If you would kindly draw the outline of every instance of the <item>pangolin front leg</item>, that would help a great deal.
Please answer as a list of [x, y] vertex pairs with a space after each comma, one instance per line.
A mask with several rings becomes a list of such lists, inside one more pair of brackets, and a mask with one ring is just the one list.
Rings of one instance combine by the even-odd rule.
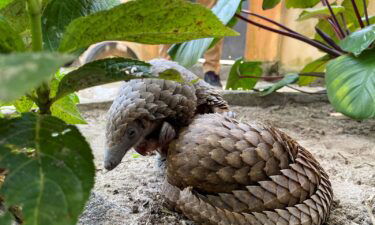
[[[240, 123], [233, 119], [217, 114], [198, 115], [191, 124], [180, 132], [179, 137], [170, 144], [167, 162], [167, 175], [168, 181], [172, 186], [165, 188], [167, 199], [175, 202], [177, 208], [183, 212], [186, 216], [199, 224], [225, 225], [248, 224], [254, 225], [283, 224], [321, 225], [327, 220], [332, 202], [332, 189], [326, 173], [310, 153], [287, 135], [277, 129], [257, 123]], [[180, 192], [175, 191], [174, 186], [179, 188]], [[168, 196], [173, 193], [172, 197]]]

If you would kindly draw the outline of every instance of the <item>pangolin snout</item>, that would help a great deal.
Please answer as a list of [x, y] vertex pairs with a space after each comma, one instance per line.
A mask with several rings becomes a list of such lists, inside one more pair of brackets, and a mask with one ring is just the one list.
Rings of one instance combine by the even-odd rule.
[[117, 167], [120, 163], [122, 159], [127, 151], [120, 146], [116, 146], [114, 147], [108, 148], [105, 150], [104, 163], [104, 168], [109, 171], [112, 170]]

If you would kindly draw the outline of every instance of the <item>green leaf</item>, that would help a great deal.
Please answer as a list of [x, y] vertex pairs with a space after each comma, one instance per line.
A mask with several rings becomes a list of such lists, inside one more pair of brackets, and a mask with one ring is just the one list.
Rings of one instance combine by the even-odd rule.
[[[349, 24], [352, 23], [353, 23], [355, 28], [361, 27], [356, 16], [351, 0], [344, 0], [342, 4], [342, 5], [345, 9], [344, 15], [346, 19], [346, 20]], [[359, 1], [357, 0], [355, 1], [358, 8], [359, 13], [361, 17], [364, 15], [364, 5], [362, 0]], [[366, 0], [367, 7], [369, 4], [369, 0]]]
[[61, 119], [67, 123], [70, 124], [87, 124], [87, 123], [81, 115], [79, 111], [75, 101], [71, 94], [60, 99], [53, 103], [51, 107], [51, 111], [52, 115]]
[[4, 8], [0, 10], [0, 14], [11, 24], [13, 29], [18, 33], [24, 32], [24, 31], [28, 29], [30, 25], [29, 22], [29, 18], [27, 12], [26, 5], [26, 1], [24, 0], [15, 0], [9, 4]]
[[4, 8], [5, 7], [9, 4], [15, 0], [1, 0], [0, 3], [0, 9]]
[[21, 38], [18, 33], [14, 30], [6, 20], [0, 15], [0, 53], [9, 53], [15, 51], [23, 51], [25, 50], [25, 46]]
[[309, 8], [313, 7], [319, 3], [321, 1], [319, 0], [286, 0], [286, 7], [289, 8]]
[[[0, 168], [6, 168], [9, 172], [1, 189], [0, 194], [4, 197], [6, 206], [15, 205], [21, 205], [25, 222], [24, 225], [75, 225], [82, 211], [94, 184], [95, 169], [92, 152], [89, 145], [76, 127], [66, 124], [57, 118], [29, 113], [14, 119], [0, 119]], [[31, 155], [24, 149], [35, 149]]]
[[[173, 45], [168, 53], [169, 53], [172, 59], [177, 62], [181, 65], [185, 67], [190, 67], [197, 63], [199, 59], [209, 48], [214, 40], [214, 38], [206, 38], [202, 39], [194, 40], [187, 42]], [[225, 0], [219, 0], [216, 5], [212, 8], [212, 12], [225, 24], [228, 24], [233, 17], [235, 13], [240, 6], [241, 0], [233, 0], [229, 1]], [[216, 39], [217, 42], [219, 39]]]
[[72, 56], [55, 53], [45, 53], [41, 52], [39, 53], [17, 53], [6, 55], [0, 55], [0, 100], [8, 101], [16, 99], [37, 87], [44, 81], [48, 80], [56, 70], [74, 58]]
[[140, 61], [131, 59], [119, 58], [109, 58], [91, 62], [69, 73], [63, 77], [59, 85], [55, 100], [60, 98], [66, 95], [80, 90], [99, 85], [114, 82], [126, 80], [152, 77], [150, 70], [151, 65], [147, 63]]
[[281, 80], [276, 83], [265, 88], [264, 88], [260, 94], [260, 96], [265, 96], [270, 94], [278, 90], [287, 85], [292, 84], [298, 81], [299, 76], [297, 75], [299, 74], [290, 74], [288, 75], [287, 75]]
[[[312, 18], [327, 19], [331, 17], [331, 15], [330, 11], [327, 6], [326, 7], [314, 8], [308, 9], [304, 9], [297, 20], [300, 21]], [[336, 15], [345, 11], [345, 8], [341, 6], [337, 6], [333, 5], [332, 7], [331, 5], [332, 10], [334, 13]]]
[[118, 0], [94, 0], [90, 1], [84, 0], [52, 0], [47, 6], [43, 13], [42, 19], [43, 23], [43, 33], [45, 48], [49, 50], [56, 50], [59, 46], [60, 41], [62, 37], [66, 27], [75, 19], [80, 17], [89, 15], [93, 13], [112, 8], [120, 3]]
[[358, 57], [350, 55], [342, 56], [330, 62], [327, 66], [326, 83], [329, 100], [336, 110], [354, 119], [362, 119], [375, 118], [375, 66], [374, 62], [375, 58], [375, 51], [365, 51]]
[[[29, 15], [27, 9], [26, 0], [14, 0], [4, 8], [0, 10], [0, 14], [5, 17], [6, 20], [11, 24], [13, 29], [16, 30], [17, 33], [21, 34], [22, 32], [23, 36], [25, 36], [32, 35], [29, 33], [30, 27]], [[42, 4], [42, 11], [44, 10], [47, 5], [51, 0], [39, 0]], [[0, 0], [0, 2], [2, 1], [4, 0]]]
[[17, 111], [21, 113], [28, 112], [31, 110], [34, 104], [34, 102], [29, 98], [25, 96], [22, 96], [22, 97], [14, 102], [14, 105]]
[[263, 2], [262, 6], [263, 10], [271, 9], [278, 5], [281, 1], [282, 0], [263, 0]]
[[340, 47], [344, 50], [348, 52], [350, 52], [357, 56], [361, 54], [364, 50], [368, 49], [373, 42], [374, 44], [375, 38], [375, 25], [372, 25], [360, 30], [352, 33], [340, 42]]
[[180, 83], [184, 83], [185, 81], [181, 75], [177, 70], [171, 69], [167, 69], [169, 70], [166, 70], [161, 73], [159, 73], [159, 79], [170, 80], [175, 81]]
[[118, 40], [129, 41], [147, 44], [170, 44], [195, 39], [211, 37], [238, 36], [238, 33], [224, 26], [216, 16], [208, 9], [198, 4], [190, 3], [184, 0], [138, 0], [125, 3], [106, 11], [102, 11], [88, 16], [79, 18], [73, 21], [67, 28], [59, 49], [64, 52], [70, 52], [80, 48], [85, 47], [98, 42], [109, 40]]
[[[327, 55], [322, 57], [321, 57], [308, 64], [302, 69], [300, 73], [305, 73], [320, 72], [324, 72], [326, 68], [326, 65], [331, 58]], [[306, 76], [300, 76], [298, 81], [298, 85], [303, 86], [309, 85], [310, 83], [314, 82], [317, 78], [318, 77]]]
[[[13, 218], [11, 214], [7, 211], [2, 215], [0, 215], [0, 224], [3, 225], [12, 225], [12, 222]], [[0, 114], [0, 118], [2, 118], [1, 116], [1, 112]]]
[[262, 75], [263, 71], [261, 66], [262, 64], [261, 62], [245, 61], [241, 58], [237, 59], [233, 66], [231, 68], [225, 89], [229, 89], [236, 90], [240, 89], [245, 90], [250, 90], [254, 88], [258, 80], [258, 78], [241, 78], [238, 76], [252, 76], [259, 77]]

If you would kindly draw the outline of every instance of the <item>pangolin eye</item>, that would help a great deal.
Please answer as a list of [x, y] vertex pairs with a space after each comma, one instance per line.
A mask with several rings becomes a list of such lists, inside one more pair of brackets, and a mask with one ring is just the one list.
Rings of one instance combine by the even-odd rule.
[[127, 135], [129, 138], [133, 138], [136, 134], [136, 130], [133, 128], [129, 128], [127, 131]]

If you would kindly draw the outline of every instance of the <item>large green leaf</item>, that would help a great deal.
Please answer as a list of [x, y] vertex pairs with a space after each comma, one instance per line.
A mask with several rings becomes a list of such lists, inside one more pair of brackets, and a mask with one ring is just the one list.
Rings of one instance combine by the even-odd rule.
[[57, 70], [61, 66], [70, 61], [73, 57], [68, 55], [64, 55], [56, 53], [17, 53], [6, 55], [0, 55], [0, 100], [8, 101], [19, 98], [51, 77]]
[[365, 51], [358, 57], [350, 55], [342, 56], [330, 62], [327, 66], [326, 83], [329, 99], [336, 110], [346, 115], [355, 119], [360, 119], [375, 118], [375, 63], [374, 65], [375, 57], [375, 51]]
[[[342, 4], [343, 7], [345, 7], [345, 10], [344, 15], [346, 19], [346, 20], [349, 24], [352, 23], [353, 23], [355, 28], [361, 27], [356, 16], [354, 8], [351, 0], [344, 0]], [[363, 0], [356, 0], [356, 5], [357, 5], [360, 16], [363, 16], [364, 14], [364, 7]], [[368, 7], [369, 3], [369, 0], [366, 0], [366, 4]]]
[[68, 26], [60, 47], [60, 51], [69, 52], [73, 51], [79, 48], [85, 47], [98, 42], [109, 40], [120, 40], [129, 41], [147, 44], [170, 44], [195, 39], [213, 37], [236, 36], [238, 33], [224, 26], [216, 16], [208, 9], [198, 4], [190, 3], [184, 0], [138, 0], [125, 3], [106, 11], [102, 11], [88, 16], [79, 18], [75, 20]]
[[360, 54], [370, 46], [375, 40], [375, 25], [372, 25], [360, 30], [352, 33], [343, 40], [340, 43], [340, 47], [344, 50], [348, 52], [354, 53], [357, 57]]
[[[30, 28], [29, 14], [28, 13], [26, 4], [28, 0], [12, 0], [12, 2], [2, 9], [0, 9], [0, 14], [6, 18], [12, 26], [13, 29], [17, 31], [17, 33], [23, 33], [24, 35], [28, 34], [28, 31]], [[51, 0], [38, 0], [41, 1], [42, 7], [42, 12]], [[0, 2], [2, 1], [4, 0], [0, 0]]]
[[[331, 58], [327, 55], [322, 57], [321, 57], [308, 64], [302, 69], [300, 73], [310, 73], [317, 72], [322, 73], [320, 72], [325, 72], [326, 66], [326, 65]], [[314, 82], [317, 78], [318, 77], [308, 76], [300, 76], [298, 81], [298, 85], [303, 86], [309, 85], [310, 83]]]
[[281, 80], [272, 85], [268, 86], [269, 87], [264, 88], [260, 94], [260, 96], [265, 96], [270, 94], [282, 88], [287, 85], [292, 84], [298, 81], [299, 77], [298, 74], [288, 74]]
[[[329, 8], [326, 6], [325, 7], [313, 8], [308, 9], [304, 9], [300, 15], [299, 16], [298, 21], [300, 21], [312, 18], [326, 19], [332, 16], [331, 15]], [[335, 5], [331, 6], [332, 10], [334, 13], [336, 15], [345, 11], [345, 8], [341, 6], [333, 6]]]
[[1, 0], [0, 3], [0, 9], [4, 8], [5, 7], [13, 1], [15, 0]]
[[20, 35], [16, 32], [4, 18], [0, 15], [0, 53], [8, 53], [14, 51], [22, 51], [26, 48], [22, 40]]
[[263, 10], [271, 9], [278, 5], [281, 1], [282, 0], [263, 0], [263, 2], [262, 6]]
[[[12, 225], [13, 219], [11, 214], [7, 211], [2, 215], [0, 215], [0, 224], [3, 225]], [[1, 116], [1, 112], [0, 114], [0, 118], [2, 118]]]
[[69, 95], [60, 99], [53, 103], [51, 110], [52, 115], [61, 119], [65, 121], [66, 123], [71, 124], [87, 124], [87, 123], [81, 115], [79, 110], [77, 106], [76, 105], [74, 98], [71, 98], [73, 97]]
[[[173, 45], [169, 53], [174, 61], [176, 61], [181, 65], [185, 67], [190, 67], [197, 63], [199, 59], [209, 48], [214, 40], [214, 38], [205, 38], [203, 39], [194, 40], [187, 42]], [[225, 24], [228, 24], [233, 17], [241, 2], [241, 0], [233, 0], [229, 1], [225, 0], [219, 0], [216, 5], [212, 8], [212, 12]]]
[[319, 0], [286, 0], [286, 7], [289, 8], [309, 8], [313, 7], [319, 3], [321, 1]]
[[86, 16], [93, 13], [112, 8], [120, 3], [118, 0], [94, 0], [90, 1], [84, 0], [52, 0], [47, 6], [43, 13], [42, 22], [43, 20], [43, 32], [44, 36], [45, 48], [49, 50], [56, 50], [58, 47], [63, 34], [67, 25], [75, 19], [84, 16]]
[[21, 205], [24, 219], [24, 225], [74, 225], [83, 209], [94, 183], [95, 169], [91, 149], [76, 127], [66, 124], [62, 121], [51, 116], [44, 116], [31, 113], [27, 113], [18, 118], [12, 119], [0, 119], [0, 168], [6, 168], [9, 172], [1, 189], [0, 193], [5, 199], [6, 206]]
[[118, 81], [145, 78], [152, 77], [150, 70], [151, 65], [147, 63], [140, 61], [131, 59], [119, 58], [109, 58], [107, 59], [97, 60], [84, 65], [76, 70], [73, 71], [64, 76], [59, 84], [57, 92], [55, 99], [56, 100], [66, 95], [80, 90], [99, 85]]
[[4, 8], [0, 10], [0, 14], [5, 17], [6, 20], [11, 24], [13, 29], [18, 33], [24, 32], [24, 31], [28, 29], [30, 25], [29, 22], [29, 18], [27, 13], [26, 4], [26, 0], [15, 0], [9, 4]]
[[[250, 90], [254, 88], [260, 76], [262, 75], [263, 71], [261, 65], [263, 64], [260, 62], [249, 61], [245, 61], [241, 58], [236, 60], [236, 61], [231, 68], [225, 89], [237, 90], [239, 89], [246, 90]], [[241, 78], [243, 75], [243, 77], [248, 76], [253, 76], [258, 78]]]

